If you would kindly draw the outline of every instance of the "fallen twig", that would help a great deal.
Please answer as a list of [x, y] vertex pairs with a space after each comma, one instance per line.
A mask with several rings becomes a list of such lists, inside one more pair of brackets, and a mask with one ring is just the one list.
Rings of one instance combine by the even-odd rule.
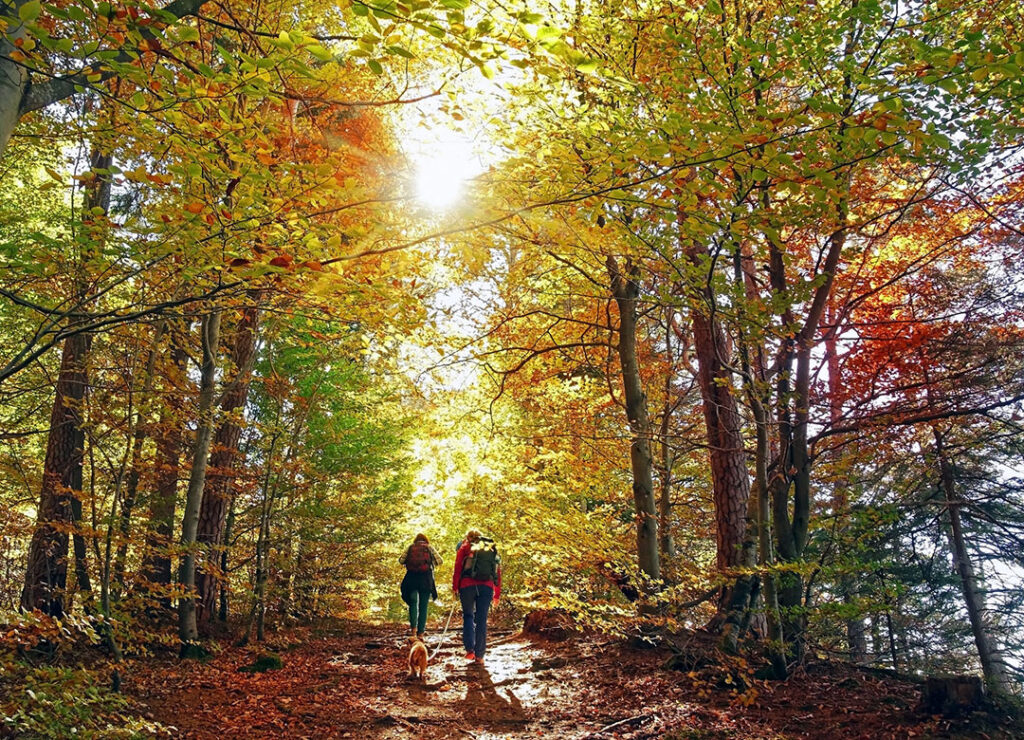
[[488, 648], [494, 647], [514, 640], [521, 637], [521, 633], [515, 633], [509, 634], [492, 642], [488, 646]]
[[598, 735], [604, 734], [614, 729], [624, 725], [642, 721], [651, 717], [651, 713], [642, 714], [616, 721], [602, 728], [593, 734]]

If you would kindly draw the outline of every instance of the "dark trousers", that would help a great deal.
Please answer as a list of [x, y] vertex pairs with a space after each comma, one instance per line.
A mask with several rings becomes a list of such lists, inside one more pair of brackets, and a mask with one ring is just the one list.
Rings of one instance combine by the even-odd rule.
[[487, 619], [494, 592], [491, 586], [468, 586], [460, 589], [460, 598], [463, 616], [463, 640], [466, 653], [474, 653], [477, 658], [482, 658], [486, 650]]
[[430, 592], [426, 590], [414, 590], [409, 593], [408, 607], [409, 609], [409, 622], [411, 628], [420, 634], [424, 634], [427, 617], [430, 598]]

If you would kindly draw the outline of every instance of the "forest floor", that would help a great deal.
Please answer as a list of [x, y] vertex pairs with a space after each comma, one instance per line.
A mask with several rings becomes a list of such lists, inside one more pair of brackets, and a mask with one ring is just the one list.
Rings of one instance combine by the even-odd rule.
[[[283, 660], [282, 668], [261, 673], [239, 672], [257, 656], [257, 649], [226, 647], [203, 665], [183, 663], [171, 657], [141, 660], [126, 669], [124, 689], [137, 713], [173, 728], [172, 736], [200, 740], [233, 740], [237, 738], [377, 738], [388, 740], [419, 738], [629, 738], [722, 739], [843, 738], [1008, 738], [1024, 736], [989, 713], [975, 713], [970, 720], [949, 720], [917, 713], [919, 683], [836, 664], [812, 664], [783, 683], [749, 680], [743, 693], [736, 689], [729, 672], [715, 665], [684, 673], [660, 668], [668, 653], [659, 649], [634, 649], [621, 641], [597, 637], [580, 637], [559, 643], [528, 639], [518, 634], [495, 635], [483, 666], [465, 664], [457, 631], [453, 629], [429, 667], [425, 683], [407, 678], [406, 633], [395, 627], [376, 627], [349, 623], [321, 629], [304, 628], [276, 634], [271, 643]], [[440, 636], [435, 634], [426, 638], [432, 652]]]

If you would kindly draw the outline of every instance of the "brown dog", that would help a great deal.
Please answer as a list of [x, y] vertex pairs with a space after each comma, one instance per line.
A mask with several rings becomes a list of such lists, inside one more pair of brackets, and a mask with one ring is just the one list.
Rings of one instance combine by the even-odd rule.
[[410, 638], [410, 649], [408, 661], [409, 669], [408, 677], [411, 678], [417, 677], [424, 682], [428, 658], [428, 655], [426, 646], [421, 638], [414, 636]]

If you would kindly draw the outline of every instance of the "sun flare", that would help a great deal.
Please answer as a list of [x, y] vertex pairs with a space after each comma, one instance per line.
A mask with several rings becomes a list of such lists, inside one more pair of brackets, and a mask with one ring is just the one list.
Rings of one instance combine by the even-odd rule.
[[417, 201], [424, 207], [437, 211], [449, 210], [456, 205], [464, 195], [468, 181], [478, 173], [479, 167], [470, 140], [449, 138], [443, 141], [430, 142], [423, 145], [421, 153], [415, 156], [415, 188]]

